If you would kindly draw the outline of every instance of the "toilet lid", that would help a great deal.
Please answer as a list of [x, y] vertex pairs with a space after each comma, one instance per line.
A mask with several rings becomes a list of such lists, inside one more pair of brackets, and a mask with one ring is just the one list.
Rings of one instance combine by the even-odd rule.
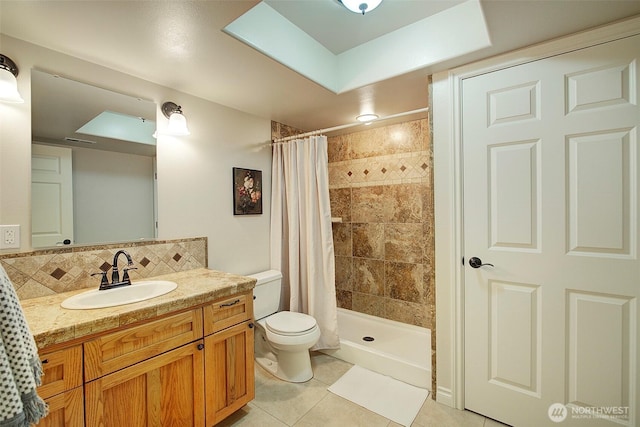
[[284, 335], [296, 335], [304, 333], [316, 326], [316, 319], [306, 314], [286, 311], [282, 311], [269, 316], [266, 320], [266, 325], [269, 330], [274, 333]]

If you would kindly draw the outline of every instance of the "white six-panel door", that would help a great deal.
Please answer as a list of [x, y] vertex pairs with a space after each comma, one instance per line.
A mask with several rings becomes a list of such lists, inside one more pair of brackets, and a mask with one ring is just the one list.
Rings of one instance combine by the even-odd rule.
[[39, 247], [54, 246], [68, 238], [73, 244], [73, 211], [72, 152], [71, 148], [33, 144], [32, 149], [32, 237], [32, 247]]
[[[637, 305], [640, 294], [640, 263], [638, 259], [638, 127], [640, 123], [638, 62], [640, 58], [640, 36], [636, 36], [464, 80], [462, 88], [462, 124], [464, 191], [465, 408], [516, 426], [573, 425], [577, 426], [638, 425], [639, 394], [638, 329]], [[494, 265], [474, 268], [468, 264], [472, 256]], [[615, 421], [591, 416], [595, 413], [615, 412]]]

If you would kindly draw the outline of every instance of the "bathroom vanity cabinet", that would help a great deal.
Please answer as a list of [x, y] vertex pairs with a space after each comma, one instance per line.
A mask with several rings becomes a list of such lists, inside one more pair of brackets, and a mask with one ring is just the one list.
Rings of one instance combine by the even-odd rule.
[[202, 309], [195, 309], [103, 335], [84, 343], [85, 406], [87, 426], [106, 426], [203, 425], [204, 390], [202, 340]]
[[255, 395], [254, 368], [254, 334], [252, 293], [246, 293], [242, 295], [236, 295], [203, 307], [204, 314], [205, 354], [205, 376], [206, 384], [212, 385], [212, 393], [207, 392], [206, 411], [206, 425], [211, 426], [219, 422], [240, 408], [253, 399]]
[[[212, 426], [254, 399], [254, 348], [252, 291], [246, 291], [189, 309], [133, 324], [95, 335], [79, 344], [53, 352], [41, 351], [41, 359], [47, 359], [44, 384], [39, 389], [39, 393], [50, 405], [50, 415], [40, 422], [40, 426], [159, 426]], [[61, 378], [59, 366], [70, 378]]]

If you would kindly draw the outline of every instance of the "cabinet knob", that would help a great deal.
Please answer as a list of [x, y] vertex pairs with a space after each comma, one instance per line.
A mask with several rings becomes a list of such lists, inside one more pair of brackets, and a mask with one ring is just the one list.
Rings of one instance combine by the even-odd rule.
[[249, 328], [253, 328], [254, 326], [254, 324], [253, 323], [249, 323], [248, 326]]
[[203, 350], [204, 348], [204, 344], [200, 343], [197, 345], [197, 349], [199, 350]]

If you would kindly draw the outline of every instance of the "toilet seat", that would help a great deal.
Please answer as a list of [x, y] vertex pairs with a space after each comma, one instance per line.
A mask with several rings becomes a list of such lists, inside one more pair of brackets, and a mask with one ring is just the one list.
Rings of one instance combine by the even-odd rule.
[[286, 311], [282, 311], [274, 314], [266, 318], [265, 324], [267, 329], [272, 333], [284, 336], [293, 336], [302, 335], [307, 333], [317, 326], [316, 319], [306, 314]]

